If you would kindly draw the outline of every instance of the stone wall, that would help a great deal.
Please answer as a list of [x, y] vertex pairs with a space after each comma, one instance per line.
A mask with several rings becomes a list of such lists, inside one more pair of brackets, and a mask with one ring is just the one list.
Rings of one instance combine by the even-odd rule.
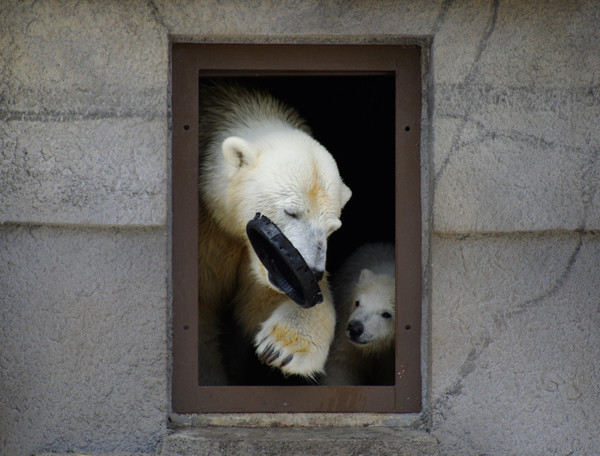
[[169, 410], [169, 318], [170, 306], [169, 213], [170, 108], [169, 45], [170, 41], [393, 43], [431, 38], [426, 65], [422, 156], [425, 247], [425, 410], [421, 419], [439, 441], [442, 454], [476, 455], [599, 454], [600, 390], [600, 226], [600, 132], [600, 5], [594, 1], [311, 1], [52, 1], [8, 1], [0, 6], [0, 455], [27, 455], [38, 451], [153, 452], [166, 433]]

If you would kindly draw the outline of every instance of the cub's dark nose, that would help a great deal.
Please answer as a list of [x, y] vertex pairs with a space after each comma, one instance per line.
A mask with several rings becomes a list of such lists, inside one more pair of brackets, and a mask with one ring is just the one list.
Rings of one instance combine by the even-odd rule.
[[315, 277], [317, 281], [317, 282], [321, 281], [324, 275], [324, 271], [322, 270], [313, 269], [312, 272]]
[[348, 334], [349, 337], [353, 340], [355, 340], [363, 334], [364, 328], [363, 324], [359, 321], [353, 320], [348, 323], [346, 330]]

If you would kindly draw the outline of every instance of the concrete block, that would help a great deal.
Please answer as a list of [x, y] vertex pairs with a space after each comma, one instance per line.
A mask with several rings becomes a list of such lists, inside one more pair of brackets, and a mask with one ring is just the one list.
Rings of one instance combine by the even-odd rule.
[[424, 432], [403, 428], [372, 427], [346, 428], [342, 427], [318, 428], [287, 427], [272, 428], [207, 427], [205, 428], [186, 428], [178, 429], [166, 438], [160, 456], [184, 456], [192, 454], [200, 456], [252, 455], [284, 455], [294, 456], [335, 455], [412, 456], [439, 456], [436, 439]]
[[[77, 454], [75, 456], [154, 456], [157, 454], [153, 453], [128, 452], [112, 452], [108, 453], [102, 452], [97, 452], [95, 453]], [[68, 453], [46, 452], [42, 452], [40, 453], [34, 453], [33, 456], [74, 456], [73, 453]]]
[[434, 435], [439, 439], [442, 454], [538, 455], [543, 454], [598, 454], [600, 450], [597, 428], [600, 417], [600, 372], [597, 361], [600, 357], [600, 264], [600, 242], [595, 235], [532, 235], [519, 236], [434, 238], [432, 249], [432, 344], [432, 375], [431, 394]]
[[166, 120], [147, 121], [140, 119], [102, 119], [65, 122], [15, 121], [0, 123], [0, 167], [3, 171], [0, 180], [0, 222], [25, 222], [63, 224], [121, 225], [166, 225], [167, 211], [167, 155], [168, 141]]
[[169, 63], [168, 38], [161, 24], [153, 18], [153, 9], [145, 4], [114, 2], [48, 2], [3, 2], [0, 6], [0, 44], [3, 50], [0, 56], [0, 78], [3, 82], [0, 107], [0, 169], [0, 222], [32, 222], [62, 224], [125, 225], [166, 225], [166, 188], [168, 140], [167, 136]]
[[174, 8], [171, 1], [156, 1], [156, 17], [170, 32], [182, 37], [188, 37], [192, 40], [251, 42], [312, 42], [382, 42], [382, 37], [393, 38], [401, 29], [404, 36], [421, 36], [430, 34], [437, 17], [440, 2], [436, 0], [397, 3], [393, 2], [318, 2], [308, 1], [291, 3], [268, 0], [256, 3], [236, 2], [208, 2], [180, 1]]
[[3, 2], [0, 6], [0, 45], [3, 51], [0, 55], [0, 78], [3, 82], [0, 109], [0, 119], [64, 120], [90, 118], [122, 117], [165, 118], [167, 106], [167, 88], [169, 79], [168, 52], [168, 37], [162, 25], [154, 19], [152, 6], [134, 2], [63, 2], [51, 0], [42, 2]]
[[600, 58], [597, 47], [600, 37], [597, 11], [586, 13], [575, 5], [562, 2], [526, 3], [508, 1], [484, 5], [465, 2], [442, 6], [432, 47], [434, 117], [432, 126], [434, 140], [433, 159], [436, 172], [434, 204], [434, 229], [441, 232], [549, 230], [556, 229], [598, 229], [598, 209], [594, 196], [598, 189], [598, 150], [600, 139], [596, 126], [600, 111], [597, 74]]
[[481, 82], [495, 86], [563, 87], [589, 87], [598, 85], [598, 68], [600, 64], [600, 55], [597, 51], [600, 40], [600, 31], [598, 27], [600, 13], [596, 5], [591, 4], [584, 6], [574, 3], [557, 0], [546, 2], [522, 2], [513, 0], [497, 2], [497, 17], [491, 25], [485, 49], [478, 64], [479, 70], [478, 78]]
[[439, 109], [433, 121], [435, 182], [433, 211], [435, 232], [518, 231], [568, 229], [598, 229], [599, 225], [597, 194], [600, 180], [600, 135], [594, 125], [600, 113], [600, 100], [593, 92], [577, 90], [565, 91], [494, 89], [446, 87], [438, 90], [440, 97], [435, 103]]
[[481, 53], [485, 47], [486, 39], [494, 16], [492, 4], [484, 4], [473, 0], [467, 1], [443, 4], [439, 6], [438, 17], [433, 30], [432, 55], [432, 64], [435, 69], [431, 74], [435, 86], [442, 84], [457, 84], [466, 82], [474, 71], [475, 64], [481, 57]]
[[0, 227], [0, 345], [0, 422], [2, 455], [23, 455], [46, 451], [79, 452], [152, 452], [165, 432], [168, 409], [168, 367], [166, 237], [165, 230], [78, 229], [43, 227], [4, 226]]
[[600, 16], [596, 8], [581, 8], [578, 4], [557, 1], [521, 3], [517, 0], [498, 2], [465, 1], [441, 5], [433, 39], [433, 50], [434, 66], [442, 71], [433, 71], [434, 84], [469, 84], [474, 83], [496, 87], [549, 87], [554, 88], [594, 86], [598, 84], [597, 68], [600, 64], [600, 56], [597, 51], [597, 44], [600, 40], [597, 24]]

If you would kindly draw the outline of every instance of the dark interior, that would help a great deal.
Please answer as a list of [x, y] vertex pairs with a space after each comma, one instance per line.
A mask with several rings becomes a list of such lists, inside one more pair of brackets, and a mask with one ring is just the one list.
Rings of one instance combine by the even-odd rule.
[[[265, 88], [282, 101], [296, 108], [311, 128], [314, 136], [335, 158], [343, 180], [353, 191], [352, 197], [341, 213], [342, 227], [329, 238], [327, 260], [327, 269], [333, 275], [347, 255], [363, 243], [378, 241], [394, 242], [395, 192], [395, 111], [394, 76], [259, 76], [235, 78], [243, 84]], [[227, 361], [226, 369], [233, 385], [292, 385], [315, 384], [299, 378], [284, 378], [279, 371], [260, 364], [249, 341], [239, 340], [239, 332], [229, 315], [223, 315], [222, 350]]]

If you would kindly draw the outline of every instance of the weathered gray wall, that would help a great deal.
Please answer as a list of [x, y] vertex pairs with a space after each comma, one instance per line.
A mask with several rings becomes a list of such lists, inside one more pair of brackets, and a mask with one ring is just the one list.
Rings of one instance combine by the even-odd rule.
[[432, 232], [426, 248], [427, 408], [424, 416], [445, 455], [600, 454], [600, 235], [600, 157], [600, 4], [596, 1], [281, 1], [168, 1], [10, 1], [0, 3], [0, 224], [0, 346], [0, 454], [25, 455], [35, 451], [152, 451], [165, 433], [169, 404], [169, 262], [168, 243], [169, 153], [169, 36], [172, 40], [262, 42], [397, 42], [404, 36], [432, 38], [428, 65], [423, 159], [425, 227]]

